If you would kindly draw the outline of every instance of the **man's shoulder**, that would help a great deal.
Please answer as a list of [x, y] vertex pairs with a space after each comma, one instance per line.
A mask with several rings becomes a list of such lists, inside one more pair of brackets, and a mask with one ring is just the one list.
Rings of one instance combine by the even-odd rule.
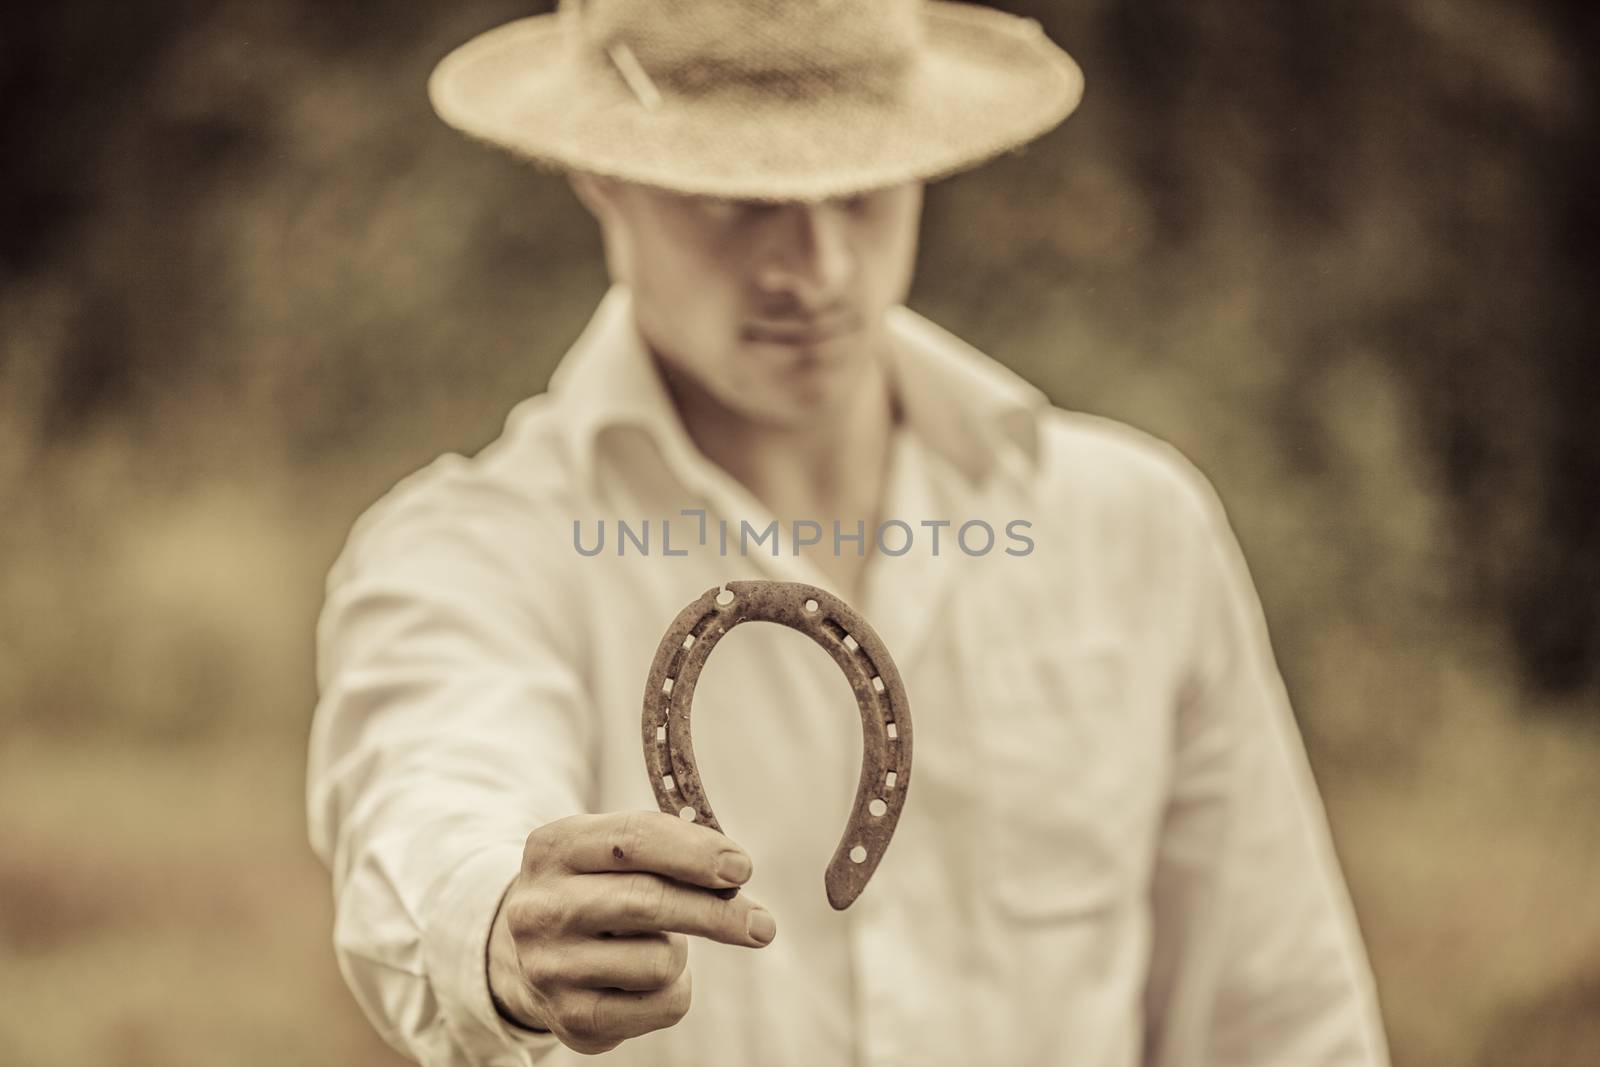
[[1040, 467], [1045, 497], [1078, 506], [1089, 504], [1140, 509], [1204, 506], [1214, 494], [1208, 479], [1190, 459], [1173, 444], [1127, 423], [1101, 416], [1051, 406], [1040, 417]]
[[487, 546], [510, 538], [530, 547], [557, 535], [560, 515], [571, 515], [575, 486], [563, 454], [555, 416], [546, 393], [522, 401], [510, 413], [499, 436], [474, 454], [446, 452], [403, 477], [363, 510], [352, 526], [336, 568], [352, 566], [358, 558], [424, 546], [467, 545]]
[[1121, 596], [1133, 597], [1135, 590], [1155, 591], [1163, 598], [1195, 563], [1197, 552], [1208, 552], [1232, 537], [1227, 517], [1209, 480], [1191, 460], [1172, 443], [1113, 419], [1053, 408], [1041, 418], [1041, 459], [1036, 506], [1042, 536], [1062, 538], [1089, 554], [1103, 579], [1117, 587]]

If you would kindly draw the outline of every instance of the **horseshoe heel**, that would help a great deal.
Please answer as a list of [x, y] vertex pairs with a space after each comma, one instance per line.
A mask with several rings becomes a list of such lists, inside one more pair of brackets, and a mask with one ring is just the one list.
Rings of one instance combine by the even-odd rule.
[[642, 731], [645, 762], [660, 810], [722, 830], [706, 795], [694, 757], [690, 714], [697, 679], [713, 648], [730, 629], [746, 621], [772, 622], [795, 629], [819, 644], [842, 669], [856, 697], [863, 728], [863, 762], [851, 816], [825, 873], [826, 898], [837, 911], [848, 908], [862, 892], [885, 853], [903, 809], [911, 772], [912, 728], [909, 704], [899, 672], [886, 647], [869, 624], [843, 601], [821, 589], [802, 583], [757, 580], [732, 582], [710, 589], [680, 612], [664, 634], [650, 669], [643, 701]]

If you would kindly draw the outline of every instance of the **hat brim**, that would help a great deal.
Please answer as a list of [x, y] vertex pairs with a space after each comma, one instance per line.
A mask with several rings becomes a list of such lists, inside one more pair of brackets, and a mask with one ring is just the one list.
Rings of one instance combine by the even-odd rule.
[[614, 69], [586, 58], [566, 40], [573, 28], [561, 13], [528, 17], [486, 32], [453, 51], [437, 66], [429, 82], [430, 99], [441, 118], [464, 133], [538, 163], [608, 176], [687, 194], [758, 200], [822, 200], [955, 173], [1020, 146], [1052, 128], [1072, 112], [1081, 98], [1084, 80], [1075, 61], [1046, 37], [1036, 22], [974, 5], [933, 0], [925, 5], [925, 48], [902, 93], [880, 100], [855, 94], [819, 94], [799, 100], [732, 93], [708, 93], [689, 99], [668, 96], [655, 108], [646, 108]]

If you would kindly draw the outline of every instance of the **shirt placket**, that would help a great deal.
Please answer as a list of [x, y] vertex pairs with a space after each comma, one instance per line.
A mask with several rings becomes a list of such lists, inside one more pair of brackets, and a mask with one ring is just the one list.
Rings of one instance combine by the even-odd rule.
[[[911, 548], [902, 555], [876, 554], [869, 562], [864, 577], [862, 610], [891, 652], [906, 683], [915, 725], [918, 702], [915, 681], [932, 633], [947, 624], [946, 605], [960, 570], [949, 528], [941, 532], [940, 555], [933, 555], [932, 532], [923, 520], [961, 520], [955, 512], [964, 499], [960, 475], [935, 461], [919, 434], [909, 428], [898, 435], [885, 492], [882, 522], [897, 518], [912, 530]], [[857, 1061], [868, 1067], [900, 1067], [914, 1051], [904, 1045], [903, 1036], [915, 1032], [918, 1014], [929, 1006], [913, 1002], [916, 990], [925, 988], [917, 969], [916, 917], [904, 913], [910, 902], [896, 893], [893, 879], [879, 878], [851, 908], [849, 939], [856, 974]]]
[[[955, 538], [956, 529], [978, 497], [966, 490], [960, 472], [934, 458], [914, 428], [902, 427], [893, 435], [880, 523], [897, 518], [912, 530], [912, 548], [899, 556], [873, 552], [865, 565], [860, 609], [890, 650], [902, 675], [910, 679], [933, 631], [943, 624], [944, 607], [958, 574], [964, 570]], [[913, 922], [896, 912], [907, 903], [896, 897], [891, 881], [879, 879], [838, 919], [848, 948], [852, 977], [855, 1061], [865, 1067], [900, 1067], [910, 1053], [899, 1037], [914, 1031], [918, 1013], [928, 1007], [911, 1002], [919, 987]], [[763, 504], [723, 470], [684, 448], [672, 458], [683, 482], [706, 508], [706, 551], [720, 552], [719, 521], [728, 523], [729, 555], [720, 569], [730, 580], [739, 576], [733, 562], [747, 563], [766, 578], [831, 587], [829, 580], [809, 558], [794, 555], [789, 541], [780, 536], [779, 551], [736, 555], [740, 521], [750, 521], [763, 530], [776, 519]], [[932, 553], [934, 532], [923, 520], [948, 520], [951, 524], [939, 530], [939, 554]], [[885, 539], [898, 548], [903, 529]], [[911, 692], [913, 715], [917, 693]], [[818, 671], [833, 670], [824, 662]]]

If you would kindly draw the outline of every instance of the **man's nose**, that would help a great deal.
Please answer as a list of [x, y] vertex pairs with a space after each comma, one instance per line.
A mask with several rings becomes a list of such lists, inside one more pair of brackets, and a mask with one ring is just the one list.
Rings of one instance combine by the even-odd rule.
[[790, 296], [806, 311], [819, 311], [837, 300], [855, 275], [855, 255], [851, 245], [846, 210], [833, 202], [784, 204], [770, 253], [760, 273], [760, 284], [768, 293]]

